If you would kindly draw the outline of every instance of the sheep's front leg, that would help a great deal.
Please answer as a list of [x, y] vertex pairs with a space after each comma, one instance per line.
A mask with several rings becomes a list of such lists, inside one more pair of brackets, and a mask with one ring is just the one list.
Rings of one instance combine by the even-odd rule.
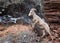
[[38, 23], [38, 21], [36, 19], [32, 25], [32, 28], [34, 28], [36, 23]]

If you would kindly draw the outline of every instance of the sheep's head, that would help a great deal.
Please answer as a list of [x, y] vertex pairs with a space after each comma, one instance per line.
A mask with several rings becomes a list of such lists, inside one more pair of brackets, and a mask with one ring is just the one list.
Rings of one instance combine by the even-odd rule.
[[29, 13], [28, 16], [32, 16], [33, 15], [35, 10], [37, 9], [33, 8], [32, 8]]

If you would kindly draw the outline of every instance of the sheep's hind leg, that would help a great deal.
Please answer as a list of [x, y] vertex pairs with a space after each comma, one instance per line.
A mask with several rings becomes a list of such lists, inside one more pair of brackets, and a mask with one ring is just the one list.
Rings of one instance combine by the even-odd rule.
[[45, 30], [42, 31], [43, 33], [41, 37], [42, 39], [44, 37], [46, 33], [45, 34]]

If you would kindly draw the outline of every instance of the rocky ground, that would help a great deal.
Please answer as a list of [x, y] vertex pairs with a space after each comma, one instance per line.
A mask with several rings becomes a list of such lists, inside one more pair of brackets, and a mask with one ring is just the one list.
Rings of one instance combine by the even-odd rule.
[[60, 31], [59, 33], [60, 29], [60, 5], [59, 7], [60, 1], [58, 0], [51, 0], [47, 1], [43, 0], [45, 1], [43, 2], [45, 7], [44, 8], [44, 12], [46, 19], [46, 20], [49, 24], [52, 32], [53, 32], [53, 34], [57, 35], [56, 40], [58, 40], [53, 43], [59, 43], [60, 41], [59, 37], [60, 39]]

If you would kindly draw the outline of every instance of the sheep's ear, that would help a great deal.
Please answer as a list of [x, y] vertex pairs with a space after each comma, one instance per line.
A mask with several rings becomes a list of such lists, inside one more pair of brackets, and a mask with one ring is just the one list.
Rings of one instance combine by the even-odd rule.
[[35, 11], [37, 10], [35, 9], [34, 9]]
[[36, 9], [34, 8], [30, 9], [36, 11]]

